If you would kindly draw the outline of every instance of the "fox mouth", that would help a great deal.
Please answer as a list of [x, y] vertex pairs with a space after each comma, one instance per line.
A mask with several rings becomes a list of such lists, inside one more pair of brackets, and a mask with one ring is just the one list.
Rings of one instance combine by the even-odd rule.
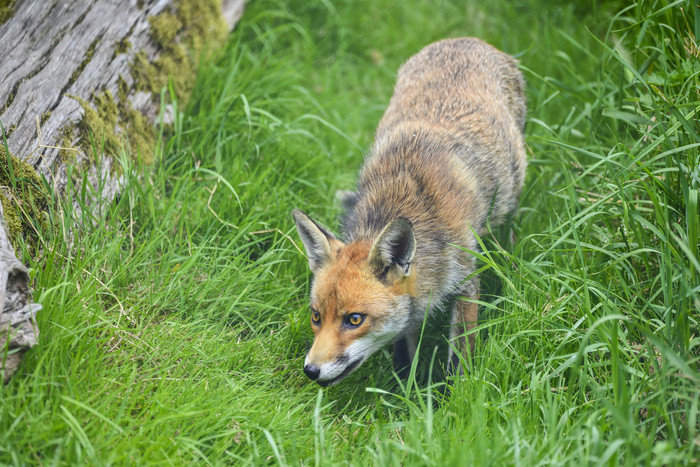
[[334, 385], [339, 382], [347, 376], [362, 363], [363, 359], [361, 358], [350, 363], [341, 374], [329, 380], [316, 380], [317, 384], [318, 384], [322, 387], [326, 387]]

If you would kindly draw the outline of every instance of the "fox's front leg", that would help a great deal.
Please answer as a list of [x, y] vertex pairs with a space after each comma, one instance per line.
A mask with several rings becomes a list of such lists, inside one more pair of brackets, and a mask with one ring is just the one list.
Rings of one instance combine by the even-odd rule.
[[460, 364], [459, 354], [463, 355], [466, 360], [474, 352], [475, 338], [475, 333], [464, 335], [476, 327], [478, 320], [478, 306], [475, 302], [479, 297], [479, 286], [478, 277], [474, 277], [463, 284], [460, 291], [463, 298], [456, 299], [452, 305], [452, 314], [450, 332], [450, 345], [447, 374], [450, 375], [463, 374], [462, 367]]
[[393, 352], [393, 359], [394, 371], [404, 380], [408, 378], [416, 350], [418, 338], [417, 332], [409, 332], [395, 342]]

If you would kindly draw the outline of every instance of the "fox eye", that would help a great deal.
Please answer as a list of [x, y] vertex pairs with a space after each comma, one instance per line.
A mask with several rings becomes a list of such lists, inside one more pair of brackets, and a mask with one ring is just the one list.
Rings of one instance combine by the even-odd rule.
[[321, 317], [319, 312], [315, 310], [312, 310], [312, 322], [317, 325], [320, 325]]
[[350, 327], [357, 327], [361, 325], [365, 319], [366, 315], [358, 313], [353, 313], [348, 315], [345, 321], [346, 321], [346, 325]]

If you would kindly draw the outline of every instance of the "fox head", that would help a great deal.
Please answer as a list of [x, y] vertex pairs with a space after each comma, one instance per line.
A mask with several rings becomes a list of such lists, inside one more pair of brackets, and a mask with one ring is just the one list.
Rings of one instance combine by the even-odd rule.
[[406, 218], [398, 218], [388, 223], [376, 238], [344, 244], [327, 229], [299, 210], [293, 210], [297, 230], [307, 252], [309, 265], [314, 277], [311, 293], [311, 326], [315, 336], [313, 344], [305, 360], [304, 373], [321, 386], [333, 385], [342, 380], [375, 352], [401, 335], [410, 323], [411, 298], [415, 293], [415, 267], [412, 267], [416, 246], [412, 224]]

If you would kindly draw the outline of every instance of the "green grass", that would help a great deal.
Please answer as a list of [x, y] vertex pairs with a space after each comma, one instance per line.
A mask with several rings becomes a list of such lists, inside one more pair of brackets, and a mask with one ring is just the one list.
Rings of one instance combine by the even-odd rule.
[[[174, 129], [165, 132], [152, 167], [142, 167], [128, 154], [119, 155], [127, 182], [121, 196], [94, 216], [70, 206], [87, 202], [90, 189], [76, 173], [76, 198], [52, 204], [50, 228], [36, 226], [44, 248], [38, 258], [21, 251], [30, 266], [36, 300], [45, 307], [39, 316], [40, 340], [9, 384], [0, 388], [0, 464], [134, 464], [231, 463], [313, 465], [341, 464], [510, 465], [558, 464], [695, 465], [700, 461], [699, 278], [700, 68], [695, 38], [700, 37], [700, 11], [690, 1], [588, 2], [553, 1], [411, 2], [362, 0], [347, 3], [261, 0], [251, 3], [224, 51], [202, 67], [188, 107], [175, 109]], [[436, 39], [477, 35], [520, 59], [528, 85], [530, 167], [519, 211], [512, 222], [516, 242], [504, 228], [482, 239], [482, 326], [471, 372], [453, 384], [451, 398], [436, 405], [446, 352], [441, 317], [429, 320], [414, 379], [403, 385], [392, 376], [388, 350], [375, 356], [341, 384], [321, 391], [300, 370], [312, 338], [307, 305], [309, 273], [289, 211], [299, 207], [336, 227], [335, 190], [352, 188], [357, 170], [392, 91], [396, 69], [409, 56]]]

